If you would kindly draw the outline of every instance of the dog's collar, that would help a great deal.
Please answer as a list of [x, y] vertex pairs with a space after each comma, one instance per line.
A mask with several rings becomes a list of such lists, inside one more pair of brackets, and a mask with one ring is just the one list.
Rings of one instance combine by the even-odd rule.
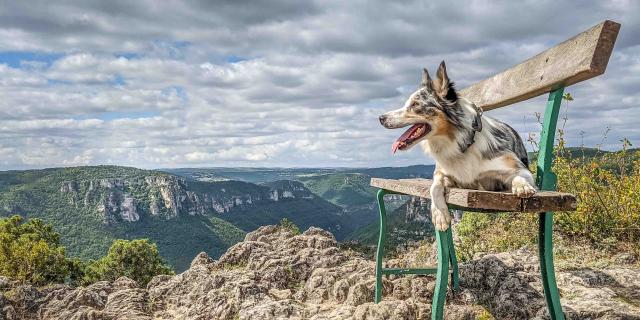
[[473, 134], [470, 139], [469, 142], [462, 152], [463, 154], [475, 141], [475, 133], [478, 132], [482, 131], [482, 121], [481, 117], [483, 113], [483, 109], [479, 107], [474, 104], [472, 104], [476, 112], [476, 115], [472, 123]]
[[482, 130], [482, 121], [481, 117], [483, 113], [483, 112], [482, 108], [479, 107], [474, 104], [473, 106], [476, 112], [476, 115], [473, 121], [472, 126], [473, 130], [477, 132], [483, 131]]

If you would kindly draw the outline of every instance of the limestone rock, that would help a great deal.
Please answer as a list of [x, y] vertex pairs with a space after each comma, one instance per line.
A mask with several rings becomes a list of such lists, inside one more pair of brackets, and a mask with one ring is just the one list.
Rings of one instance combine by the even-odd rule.
[[[384, 299], [380, 304], [373, 303], [374, 287], [374, 262], [339, 250], [332, 234], [317, 228], [310, 228], [299, 236], [276, 226], [264, 226], [246, 235], [245, 241], [237, 244], [215, 261], [203, 252], [196, 256], [188, 270], [175, 276], [155, 276], [145, 288], [140, 288], [133, 280], [123, 277], [113, 282], [98, 282], [86, 287], [72, 288], [60, 285], [41, 289], [21, 285], [0, 277], [0, 319], [280, 319], [429, 319], [435, 280], [430, 276], [390, 276], [383, 281]], [[488, 312], [498, 319], [548, 319], [540, 281], [537, 255], [525, 250], [487, 255], [461, 265], [461, 291], [448, 293], [445, 319], [477, 319]], [[569, 319], [640, 319], [640, 276], [636, 269], [614, 268], [605, 270], [588, 269], [556, 272], [565, 312]], [[413, 256], [417, 252], [410, 252], [389, 264], [420, 263]], [[427, 247], [418, 252], [423, 255], [433, 254], [432, 247]]]
[[[156, 216], [162, 216], [169, 220], [184, 215], [224, 214], [236, 209], [245, 209], [252, 206], [258, 206], [278, 201], [294, 199], [312, 199], [316, 196], [300, 182], [284, 180], [258, 186], [254, 189], [245, 192], [241, 190], [230, 191], [224, 188], [201, 191], [190, 190], [188, 182], [184, 179], [177, 176], [166, 174], [152, 174], [152, 175], [130, 178], [117, 178], [68, 181], [61, 182], [59, 189], [60, 195], [66, 199], [77, 208], [83, 207], [94, 211], [102, 220], [104, 224], [133, 223], [139, 221], [143, 215]], [[20, 213], [22, 209], [6, 207], [6, 211]]]
[[192, 261], [190, 265], [192, 269], [193, 268], [197, 266], [207, 266], [214, 262], [214, 260], [210, 258], [206, 252], [200, 252]]

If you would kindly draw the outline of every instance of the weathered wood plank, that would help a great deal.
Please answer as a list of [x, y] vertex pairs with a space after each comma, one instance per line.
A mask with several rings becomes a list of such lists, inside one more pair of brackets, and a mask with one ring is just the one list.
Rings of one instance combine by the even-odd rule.
[[[445, 188], [445, 197], [448, 204], [460, 208], [471, 211], [496, 212], [531, 212], [554, 211], [574, 211], [578, 205], [575, 196], [565, 193], [558, 192], [542, 191], [529, 198], [523, 199], [511, 193], [505, 192], [496, 192], [475, 190], [454, 188]], [[430, 188], [433, 180], [423, 179], [390, 179], [372, 178], [370, 185], [378, 188], [409, 195], [425, 198], [430, 198]]]
[[607, 20], [586, 31], [515, 66], [492, 77], [479, 82], [460, 91], [460, 95], [472, 101], [477, 105], [485, 110], [495, 109], [532, 98], [551, 91], [562, 85], [567, 86], [604, 74], [620, 28], [620, 24], [612, 21]]

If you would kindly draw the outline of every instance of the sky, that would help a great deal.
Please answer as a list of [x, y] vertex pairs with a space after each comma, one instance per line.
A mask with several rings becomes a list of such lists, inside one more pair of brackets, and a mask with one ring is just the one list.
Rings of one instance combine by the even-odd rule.
[[[640, 147], [640, 1], [312, 1], [286, 0], [224, 1], [1, 1], [0, 6], [0, 170], [106, 164], [153, 168], [225, 166], [276, 167], [396, 166], [434, 163], [418, 149], [391, 155], [391, 144], [402, 132], [381, 128], [377, 118], [381, 113], [399, 107], [419, 83], [423, 66], [433, 71], [445, 59], [450, 77], [460, 89], [514, 65], [607, 19], [623, 24], [607, 70], [603, 76], [567, 88], [575, 100], [562, 106], [561, 115], [568, 118], [564, 127], [568, 145], [601, 146], [606, 149], [619, 149], [623, 136]], [[535, 114], [544, 110], [546, 96], [486, 113], [510, 124], [525, 138], [540, 131]]]

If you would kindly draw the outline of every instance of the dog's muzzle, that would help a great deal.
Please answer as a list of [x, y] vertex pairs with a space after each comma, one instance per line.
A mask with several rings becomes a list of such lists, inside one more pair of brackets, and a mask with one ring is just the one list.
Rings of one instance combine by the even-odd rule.
[[393, 116], [390, 116], [386, 114], [382, 114], [384, 115], [379, 116], [379, 121], [382, 126], [388, 129], [394, 129], [406, 126], [407, 124], [402, 123], [398, 123], [394, 120]]

